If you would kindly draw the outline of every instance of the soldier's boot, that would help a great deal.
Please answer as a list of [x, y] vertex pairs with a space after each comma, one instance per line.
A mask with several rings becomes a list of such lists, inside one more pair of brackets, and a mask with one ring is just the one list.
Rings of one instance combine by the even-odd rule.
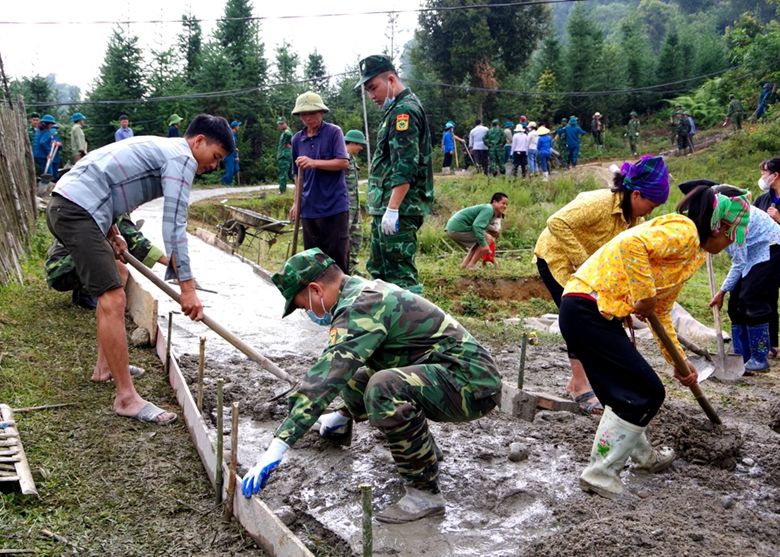
[[595, 436], [590, 458], [590, 463], [580, 476], [580, 487], [585, 491], [595, 493], [603, 497], [612, 499], [623, 493], [624, 487], [619, 475], [629, 456], [635, 449], [646, 428], [632, 424], [618, 417], [609, 406], [605, 406], [604, 411]]
[[405, 495], [395, 503], [392, 504], [376, 514], [377, 520], [381, 522], [398, 524], [411, 522], [429, 516], [439, 516], [445, 514], [445, 502], [441, 493], [418, 489], [411, 486], [405, 486]]
[[638, 472], [655, 473], [669, 468], [673, 462], [676, 456], [674, 450], [668, 447], [663, 447], [657, 450], [652, 447], [648, 440], [645, 431], [640, 436], [636, 446], [630, 457], [633, 463], [633, 470]]

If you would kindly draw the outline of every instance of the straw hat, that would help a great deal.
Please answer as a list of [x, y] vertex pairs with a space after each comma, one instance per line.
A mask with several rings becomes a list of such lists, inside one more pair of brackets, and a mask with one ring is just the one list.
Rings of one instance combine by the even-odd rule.
[[537, 134], [541, 136], [541, 135], [545, 135], [550, 133], [550, 130], [543, 125], [537, 130]]

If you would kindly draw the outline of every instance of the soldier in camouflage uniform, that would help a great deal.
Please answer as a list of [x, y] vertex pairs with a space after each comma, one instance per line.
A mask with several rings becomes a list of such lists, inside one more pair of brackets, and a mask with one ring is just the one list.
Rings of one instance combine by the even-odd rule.
[[640, 131], [640, 123], [637, 112], [631, 110], [630, 115], [630, 120], [628, 121], [625, 134], [629, 142], [629, 144], [632, 155], [637, 155], [637, 147]]
[[[297, 309], [304, 309], [313, 321], [330, 328], [329, 343], [318, 361], [307, 373], [300, 389], [290, 397], [290, 415], [276, 431], [271, 446], [244, 478], [242, 489], [246, 497], [262, 489], [286, 450], [318, 422], [322, 437], [351, 433], [352, 421], [367, 421], [384, 433], [399, 473], [405, 481], [406, 496], [376, 515], [379, 521], [401, 523], [444, 512], [444, 500], [439, 489], [436, 447], [428, 428], [427, 419], [443, 422], [461, 422], [477, 419], [494, 408], [501, 389], [501, 381], [495, 363], [489, 353], [452, 317], [425, 299], [391, 284], [344, 275], [332, 260], [316, 248], [294, 255], [272, 279], [285, 298], [284, 316]], [[346, 407], [335, 412], [324, 413], [328, 405], [338, 395], [342, 396]]]
[[344, 138], [349, 159], [349, 167], [345, 174], [348, 189], [349, 201], [349, 274], [363, 276], [358, 270], [358, 258], [362, 243], [362, 229], [360, 205], [358, 188], [359, 174], [359, 168], [357, 157], [363, 150], [366, 144], [366, 137], [360, 130], [352, 129], [345, 134]]
[[726, 120], [721, 127], [724, 127], [730, 120], [734, 131], [741, 130], [742, 122], [745, 115], [745, 111], [739, 99], [732, 95], [730, 96], [730, 100], [727, 111]]
[[383, 120], [378, 132], [376, 147], [370, 167], [367, 195], [367, 211], [372, 216], [371, 231], [371, 252], [366, 266], [371, 276], [397, 285], [419, 294], [422, 290], [416, 267], [417, 232], [422, 225], [424, 216], [429, 213], [433, 202], [433, 180], [431, 139], [426, 114], [419, 100], [400, 80], [390, 58], [383, 55], [372, 55], [360, 61], [362, 78], [356, 87], [363, 85], [370, 98], [383, 109]]
[[288, 126], [284, 117], [277, 120], [278, 127], [281, 132], [278, 144], [276, 157], [278, 169], [279, 194], [285, 193], [288, 180], [290, 179], [292, 168], [292, 139], [293, 135]]
[[[66, 248], [55, 239], [48, 251], [44, 265], [47, 283], [50, 288], [62, 292], [72, 291], [72, 304], [87, 309], [95, 309], [97, 305], [96, 298], [83, 289], [78, 277], [74, 261]], [[150, 268], [157, 262], [167, 265], [167, 258], [162, 250], [151, 243], [138, 229], [127, 214], [122, 214], [114, 221], [127, 243], [129, 252]]]
[[489, 171], [494, 177], [497, 176], [503, 164], [504, 145], [506, 144], [506, 137], [502, 129], [500, 128], [498, 119], [493, 119], [492, 126], [485, 135], [484, 142], [488, 149]]

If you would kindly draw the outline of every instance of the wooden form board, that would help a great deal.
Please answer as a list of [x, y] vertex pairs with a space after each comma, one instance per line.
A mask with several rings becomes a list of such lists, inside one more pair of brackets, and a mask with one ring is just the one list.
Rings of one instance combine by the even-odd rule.
[[[38, 495], [31, 473], [16, 425], [12, 425], [4, 429], [0, 429], [0, 433], [9, 443], [3, 443], [2, 451], [3, 455], [0, 460], [10, 466], [12, 464], [15, 471], [15, 475], [3, 475], [2, 481], [13, 481], [18, 482], [22, 495]], [[0, 421], [10, 422], [14, 422], [14, 416], [10, 407], [4, 404], [0, 404]]]
[[132, 272], [129, 275], [126, 287], [127, 310], [136, 325], [147, 330], [151, 344], [155, 345], [157, 337], [158, 325], [157, 326], [158, 306], [158, 301], [150, 293], [143, 289], [140, 285], [134, 278]]
[[[233, 514], [253, 539], [270, 555], [284, 557], [315, 557], [302, 542], [279, 519], [266, 504], [257, 497], [245, 498], [240, 491], [241, 476], [237, 476], [236, 481], [237, 487], [233, 507]], [[192, 439], [211, 483], [214, 484], [216, 473], [216, 451], [208, 436], [208, 428], [198, 409], [194, 399], [187, 385], [173, 352], [169, 368], [169, 381], [175, 392]], [[158, 327], [156, 349], [161, 361], [165, 362], [166, 354], [166, 339], [164, 333]], [[227, 465], [228, 459], [224, 458], [223, 463], [223, 498], [226, 497], [226, 484], [230, 473]]]

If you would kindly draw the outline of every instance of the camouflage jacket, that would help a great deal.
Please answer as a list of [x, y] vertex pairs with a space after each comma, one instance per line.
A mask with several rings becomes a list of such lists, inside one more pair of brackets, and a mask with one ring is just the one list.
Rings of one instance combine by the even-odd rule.
[[[61, 244], [55, 240], [49, 249], [44, 265], [47, 283], [52, 288], [62, 291], [68, 291], [78, 286], [77, 279], [75, 275], [75, 264], [67, 249]], [[129, 252], [148, 267], [152, 267], [163, 254], [162, 250], [153, 244], [140, 232], [127, 214], [122, 214], [114, 220], [121, 234], [127, 242]]]
[[494, 148], [503, 147], [506, 142], [506, 137], [501, 128], [495, 127], [491, 127], [484, 137], [484, 141], [485, 145], [489, 148]]
[[640, 131], [640, 123], [639, 119], [635, 118], [629, 120], [626, 127], [627, 133], [630, 136], [636, 137]]
[[738, 99], [732, 99], [728, 106], [727, 117], [732, 117], [743, 116], [745, 112], [743, 107], [741, 103]]
[[289, 128], [286, 128], [280, 135], [276, 156], [277, 160], [287, 158], [291, 159], [292, 155], [292, 139], [293, 135]]
[[359, 166], [357, 162], [357, 158], [353, 155], [349, 155], [349, 165], [345, 175], [348, 191], [350, 214], [360, 207], [359, 200], [358, 184], [359, 180]]
[[334, 309], [328, 344], [317, 362], [307, 373], [300, 388], [289, 398], [290, 414], [274, 434], [290, 446], [304, 435], [360, 367], [365, 366], [373, 372], [385, 369], [424, 364], [440, 364], [449, 372], [451, 381], [463, 392], [471, 392], [477, 400], [496, 396], [501, 391], [501, 380], [492, 357], [455, 319], [427, 300], [399, 287], [379, 280], [371, 281], [347, 275], [342, 283], [339, 299]]
[[407, 216], [422, 216], [429, 213], [433, 202], [433, 180], [431, 139], [426, 115], [420, 101], [409, 89], [405, 89], [385, 111], [377, 137], [377, 143], [370, 169], [367, 196], [367, 209], [370, 215], [383, 215], [387, 207], [393, 188], [408, 183], [410, 188], [399, 209], [399, 214]]

